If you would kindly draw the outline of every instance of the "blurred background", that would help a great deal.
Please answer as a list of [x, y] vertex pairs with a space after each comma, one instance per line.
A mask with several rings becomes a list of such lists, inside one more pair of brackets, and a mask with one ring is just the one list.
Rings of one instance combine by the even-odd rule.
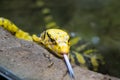
[[[120, 77], [120, 8], [120, 0], [44, 0], [46, 4], [47, 7], [51, 9], [51, 13], [53, 16], [58, 25], [67, 30], [72, 34], [78, 35], [87, 41], [92, 43], [102, 54], [103, 55], [106, 62], [106, 65], [109, 71], [109, 74], [113, 76]], [[0, 17], [4, 17], [9, 19], [19, 27], [25, 31], [26, 31], [32, 34], [34, 33], [36, 34], [40, 34], [43, 30], [44, 32], [45, 23], [44, 25], [43, 17], [44, 17], [41, 12], [41, 7], [37, 5], [40, 0], [0, 0]]]

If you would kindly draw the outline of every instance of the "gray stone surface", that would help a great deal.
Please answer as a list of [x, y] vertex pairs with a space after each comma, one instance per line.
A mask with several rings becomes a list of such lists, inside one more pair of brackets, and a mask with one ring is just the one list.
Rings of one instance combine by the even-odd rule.
[[[2, 66], [8, 69], [18, 76], [24, 80], [70, 80], [68, 73], [67, 75], [66, 72], [67, 70], [63, 60], [56, 57], [52, 54], [50, 53], [45, 49], [39, 45], [33, 42], [26, 41], [18, 39], [13, 36], [8, 32], [0, 27], [0, 66]], [[81, 68], [77, 66], [74, 66], [75, 78], [75, 80], [120, 80], [120, 79], [111, 77], [109, 76], [104, 75], [87, 70]], [[53, 65], [50, 64], [53, 63]]]

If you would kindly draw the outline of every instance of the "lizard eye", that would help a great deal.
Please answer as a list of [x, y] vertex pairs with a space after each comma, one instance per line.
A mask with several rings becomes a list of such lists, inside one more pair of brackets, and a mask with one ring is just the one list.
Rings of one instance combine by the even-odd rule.
[[51, 38], [51, 37], [47, 32], [47, 36], [49, 37], [50, 42], [52, 42], [55, 46], [57, 44], [55, 40], [56, 39]]

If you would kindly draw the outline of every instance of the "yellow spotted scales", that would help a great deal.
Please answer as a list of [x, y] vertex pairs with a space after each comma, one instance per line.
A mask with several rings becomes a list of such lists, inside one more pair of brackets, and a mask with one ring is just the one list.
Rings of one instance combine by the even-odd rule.
[[71, 78], [74, 78], [74, 73], [70, 64], [68, 57], [69, 52], [70, 48], [69, 42], [68, 42], [70, 37], [69, 37], [68, 33], [60, 29], [49, 29], [43, 32], [40, 37], [37, 37], [34, 33], [32, 36], [28, 33], [20, 29], [14, 24], [9, 20], [1, 17], [0, 20], [0, 26], [1, 26], [9, 31], [18, 38], [21, 39], [27, 40], [30, 41], [35, 41], [35, 42], [43, 44], [45, 47], [49, 49], [53, 52], [59, 57], [64, 58], [65, 62], [66, 62], [69, 73]]

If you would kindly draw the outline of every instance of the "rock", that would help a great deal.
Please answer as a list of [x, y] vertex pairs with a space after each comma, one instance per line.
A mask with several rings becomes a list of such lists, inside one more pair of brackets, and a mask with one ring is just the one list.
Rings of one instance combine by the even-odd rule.
[[[19, 77], [24, 80], [70, 80], [70, 78], [67, 72], [67, 69], [65, 64], [63, 60], [56, 57], [51, 53], [46, 50], [46, 49], [35, 43], [34, 42], [26, 41], [18, 39], [12, 35], [7, 31], [0, 27], [0, 66], [4, 67], [6, 68]], [[111, 77], [87, 70], [81, 68], [77, 66], [74, 67], [75, 75], [75, 80], [120, 80], [120, 79]]]

